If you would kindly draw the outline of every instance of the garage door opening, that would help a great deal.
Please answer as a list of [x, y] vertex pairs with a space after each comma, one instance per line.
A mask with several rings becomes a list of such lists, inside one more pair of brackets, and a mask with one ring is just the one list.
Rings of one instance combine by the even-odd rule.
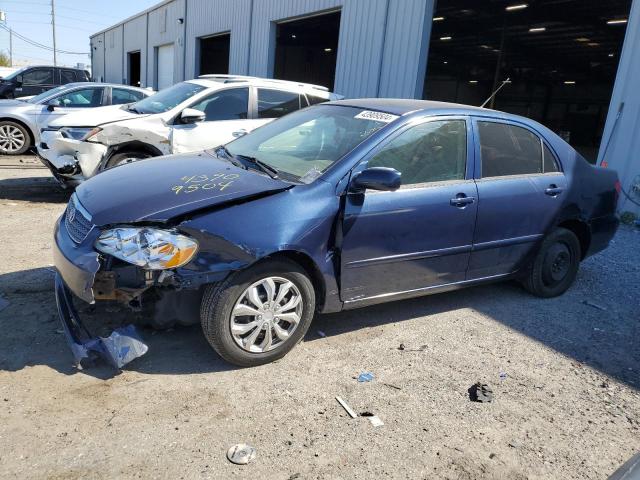
[[483, 2], [480, 9], [476, 0], [439, 1], [434, 16], [425, 84], [424, 97], [430, 99], [480, 105], [508, 79], [504, 86], [487, 105], [492, 108], [533, 118], [560, 135], [590, 161], [595, 163], [601, 141], [632, 0], [541, 0], [534, 2], [507, 1]]
[[337, 11], [298, 20], [281, 23], [276, 26], [276, 45], [274, 63], [274, 78], [317, 84], [333, 90], [335, 75], [341, 13]]
[[229, 70], [230, 38], [230, 34], [222, 34], [208, 37], [203, 37], [199, 39], [199, 68], [198, 75], [211, 74], [228, 74]]
[[140, 50], [136, 52], [128, 52], [128, 84], [134, 86], [140, 86], [141, 61], [141, 55]]

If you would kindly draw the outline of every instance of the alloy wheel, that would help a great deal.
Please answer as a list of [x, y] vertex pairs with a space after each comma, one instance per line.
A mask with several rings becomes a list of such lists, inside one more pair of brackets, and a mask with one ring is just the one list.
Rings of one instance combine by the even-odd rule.
[[4, 125], [0, 125], [0, 150], [4, 152], [11, 153], [17, 152], [23, 148], [26, 140], [24, 133], [21, 129], [13, 125], [6, 124]]
[[277, 349], [286, 343], [298, 326], [302, 317], [304, 303], [299, 289], [294, 283], [285, 278], [273, 276], [259, 280], [248, 287], [237, 300], [231, 313], [230, 322], [230, 328], [233, 339], [243, 350], [253, 353], [263, 353]]

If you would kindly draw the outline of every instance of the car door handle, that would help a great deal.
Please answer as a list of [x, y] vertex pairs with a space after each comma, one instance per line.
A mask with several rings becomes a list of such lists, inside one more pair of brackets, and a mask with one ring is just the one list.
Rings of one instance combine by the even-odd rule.
[[550, 184], [548, 188], [545, 189], [545, 194], [554, 197], [559, 195], [563, 190], [562, 188], [558, 187], [554, 184]]
[[450, 205], [453, 206], [460, 208], [463, 208], [470, 204], [471, 204], [475, 201], [475, 197], [469, 197], [462, 193], [460, 193], [454, 198], [450, 199]]

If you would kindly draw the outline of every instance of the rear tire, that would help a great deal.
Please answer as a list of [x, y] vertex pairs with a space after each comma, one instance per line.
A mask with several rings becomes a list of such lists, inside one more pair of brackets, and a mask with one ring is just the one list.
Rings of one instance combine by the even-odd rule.
[[205, 337], [220, 356], [230, 363], [243, 367], [257, 366], [271, 362], [283, 357], [303, 338], [311, 323], [315, 310], [315, 293], [312, 283], [302, 268], [292, 261], [278, 259], [265, 261], [233, 275], [222, 283], [208, 286], [205, 291], [201, 306], [201, 323]]
[[21, 124], [11, 121], [0, 121], [0, 154], [7, 155], [20, 155], [25, 153], [31, 146], [31, 137], [29, 131]]
[[563, 294], [573, 283], [577, 274], [581, 257], [581, 249], [579, 241], [574, 233], [564, 228], [558, 228], [545, 237], [536, 256], [528, 269], [522, 282], [525, 288], [534, 295], [544, 298], [554, 297]]
[[154, 156], [146, 152], [138, 151], [125, 151], [114, 155], [109, 159], [105, 166], [105, 170], [126, 164], [149, 158]]

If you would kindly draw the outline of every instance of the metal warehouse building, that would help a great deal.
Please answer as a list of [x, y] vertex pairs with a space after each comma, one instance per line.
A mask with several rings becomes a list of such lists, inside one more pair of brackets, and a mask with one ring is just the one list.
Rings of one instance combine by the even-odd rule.
[[619, 171], [626, 194], [620, 201], [621, 210], [640, 211], [640, 149], [640, 0], [176, 0], [167, 0], [91, 37], [92, 67], [95, 80], [163, 88], [179, 81], [208, 73], [225, 73], [272, 77], [321, 84], [348, 97], [398, 97], [423, 98], [479, 105], [502, 86], [488, 106], [534, 118], [560, 134], [590, 161], [607, 164]]

